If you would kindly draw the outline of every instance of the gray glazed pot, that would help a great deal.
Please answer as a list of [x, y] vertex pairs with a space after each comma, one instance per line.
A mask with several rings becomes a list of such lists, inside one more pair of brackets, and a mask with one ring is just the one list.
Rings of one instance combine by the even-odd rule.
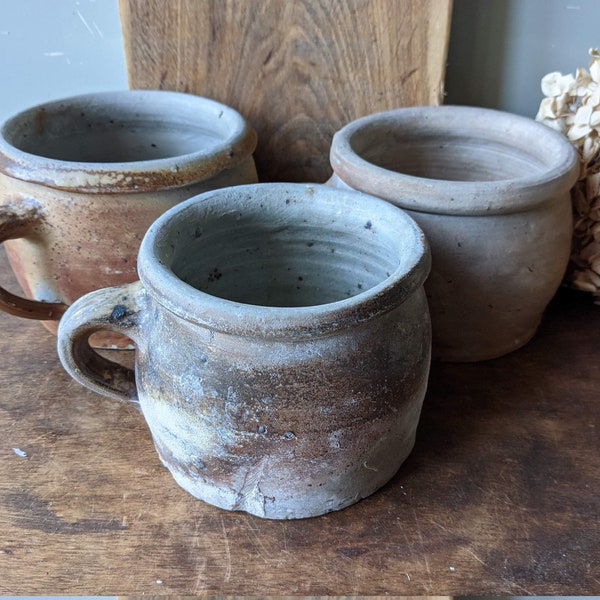
[[[212, 505], [274, 519], [310, 517], [343, 508], [374, 492], [393, 476], [412, 449], [427, 382], [430, 360], [430, 324], [423, 284], [429, 269], [429, 251], [421, 231], [405, 213], [376, 198], [317, 185], [260, 184], [208, 192], [171, 209], [151, 226], [141, 245], [138, 266], [141, 282], [94, 292], [74, 303], [61, 320], [58, 335], [58, 353], [67, 371], [85, 386], [113, 398], [140, 404], [160, 457], [181, 487]], [[87, 341], [90, 333], [102, 329], [128, 334], [137, 344], [135, 374], [93, 353]]]
[[[8, 259], [26, 297], [20, 297], [0, 288], [0, 309], [20, 317], [40, 319], [50, 331], [55, 332], [58, 318], [75, 299], [94, 289], [137, 280], [136, 257], [142, 237], [152, 222], [171, 206], [207, 190], [257, 182], [257, 176], [252, 154], [256, 144], [256, 132], [238, 112], [214, 100], [183, 93], [153, 90], [126, 90], [81, 95], [45, 103], [14, 115], [0, 126], [0, 242], [5, 242]], [[123, 340], [114, 336], [96, 336], [97, 344], [103, 346], [121, 345]]]
[[426, 285], [433, 327], [433, 358], [453, 361], [473, 361], [494, 358], [523, 346], [535, 333], [545, 308], [561, 283], [569, 259], [572, 221], [569, 191], [577, 176], [578, 166], [574, 149], [562, 135], [530, 119], [494, 110], [454, 106], [406, 108], [370, 115], [350, 123], [334, 135], [329, 158], [335, 174], [328, 183], [334, 187], [354, 189], [386, 199], [412, 216], [425, 232], [432, 250], [432, 271]]

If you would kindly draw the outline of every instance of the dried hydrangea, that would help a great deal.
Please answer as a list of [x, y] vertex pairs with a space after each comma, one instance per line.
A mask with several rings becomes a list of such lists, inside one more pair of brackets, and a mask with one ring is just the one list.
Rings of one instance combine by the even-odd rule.
[[600, 54], [597, 49], [591, 49], [589, 69], [578, 68], [575, 75], [552, 72], [543, 77], [541, 85], [544, 98], [535, 119], [565, 134], [578, 151], [580, 162], [580, 175], [572, 191], [572, 200], [575, 223], [574, 227], [571, 263], [567, 278], [572, 287], [593, 293], [595, 304], [600, 304]]

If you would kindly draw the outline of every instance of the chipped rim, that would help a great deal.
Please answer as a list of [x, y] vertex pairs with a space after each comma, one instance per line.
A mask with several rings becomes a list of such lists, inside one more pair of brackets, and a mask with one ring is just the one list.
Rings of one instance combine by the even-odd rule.
[[[124, 90], [79, 95], [40, 104], [20, 112], [4, 121], [0, 126], [0, 172], [10, 177], [59, 189], [81, 192], [124, 193], [147, 192], [184, 186], [214, 177], [222, 171], [233, 168], [249, 158], [256, 147], [257, 139], [256, 132], [240, 113], [226, 105], [211, 99], [185, 93], [160, 90]], [[222, 138], [218, 143], [194, 152], [165, 158], [123, 162], [82, 162], [54, 159], [21, 150], [9, 140], [27, 118], [33, 128], [37, 114], [68, 109], [80, 112], [85, 108], [114, 106], [117, 112], [122, 105], [132, 111], [132, 105], [142, 114], [155, 118], [164, 118], [166, 122], [188, 118], [191, 111], [209, 131]], [[219, 130], [210, 128], [210, 122], [219, 124]]]
[[[353, 191], [340, 190], [321, 184], [279, 183], [258, 183], [214, 190], [194, 197], [168, 210], [151, 225], [142, 242], [138, 258], [138, 274], [143, 285], [152, 298], [169, 311], [190, 322], [208, 327], [213, 330], [236, 335], [272, 338], [295, 338], [310, 335], [325, 335], [369, 321], [398, 307], [424, 283], [431, 266], [429, 245], [421, 229], [408, 214], [389, 203], [369, 195]], [[182, 281], [170, 268], [175, 252], [173, 236], [177, 237], [180, 224], [191, 224], [199, 212], [240, 210], [243, 205], [256, 207], [285, 201], [287, 196], [297, 199], [312, 213], [313, 218], [334, 213], [353, 220], [360, 228], [366, 215], [378, 215], [373, 221], [388, 241], [395, 244], [402, 259], [397, 268], [377, 284], [351, 297], [319, 305], [296, 307], [277, 307], [252, 305], [220, 298], [201, 291]]]

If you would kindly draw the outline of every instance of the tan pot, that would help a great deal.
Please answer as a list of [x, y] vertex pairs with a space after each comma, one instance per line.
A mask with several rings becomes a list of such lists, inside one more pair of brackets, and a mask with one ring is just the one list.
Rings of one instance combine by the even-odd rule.
[[[232, 109], [209, 99], [174, 92], [156, 91], [123, 91], [85, 95], [52, 102], [29, 109], [7, 120], [0, 128], [0, 241], [4, 241], [10, 263], [27, 299], [0, 289], [0, 309], [17, 316], [42, 320], [50, 331], [56, 332], [56, 321], [75, 299], [94, 289], [137, 280], [136, 259], [140, 242], [149, 225], [166, 210], [179, 202], [205, 190], [256, 181], [256, 172], [252, 156], [257, 136], [244, 119]], [[99, 345], [119, 344], [123, 341], [106, 338]]]
[[406, 108], [372, 115], [353, 121], [334, 135], [330, 156], [334, 174], [329, 183], [337, 187], [348, 187], [384, 198], [407, 211], [424, 230], [432, 250], [432, 271], [426, 285], [432, 320], [434, 358], [452, 361], [474, 361], [497, 357], [523, 346], [535, 333], [545, 308], [561, 283], [569, 259], [572, 222], [569, 192], [577, 176], [578, 168], [575, 151], [565, 137], [530, 119], [493, 110], [468, 107], [446, 106]]

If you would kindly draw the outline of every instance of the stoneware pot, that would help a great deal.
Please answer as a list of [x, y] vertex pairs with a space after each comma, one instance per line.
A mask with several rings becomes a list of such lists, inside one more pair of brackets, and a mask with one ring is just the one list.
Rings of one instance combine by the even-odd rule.
[[56, 332], [56, 321], [73, 300], [94, 289], [136, 280], [136, 256], [143, 235], [151, 223], [166, 210], [181, 201], [206, 190], [257, 181], [252, 155], [257, 135], [240, 114], [228, 107], [209, 99], [181, 93], [161, 91], [122, 91], [78, 96], [37, 106], [13, 116], [0, 126], [0, 242], [4, 242], [9, 261], [27, 300], [0, 288], [0, 309], [17, 316], [43, 320], [51, 331]]
[[[141, 245], [138, 265], [141, 282], [94, 292], [75, 302], [61, 320], [58, 335], [58, 352], [65, 369], [81, 384], [115, 399], [138, 403], [151, 431], [160, 457], [182, 488], [212, 505], [274, 519], [310, 517], [343, 508], [374, 492], [392, 477], [413, 447], [430, 365], [430, 324], [423, 284], [429, 269], [429, 252], [422, 231], [402, 211], [376, 198], [317, 185], [273, 184], [234, 187], [203, 194], [168, 211], [151, 226]], [[127, 334], [136, 344], [135, 374], [100, 357], [87, 344], [89, 334], [102, 328]]]
[[577, 176], [578, 165], [573, 147], [562, 135], [530, 119], [493, 110], [469, 107], [441, 106], [405, 108], [371, 115], [350, 123], [335, 134], [329, 156], [334, 172], [329, 185], [355, 189], [384, 198], [407, 211], [424, 230], [432, 249], [432, 272], [425, 286], [429, 301], [433, 331], [433, 357], [451, 361], [473, 361], [497, 357], [523, 346], [535, 333], [545, 308], [560, 285], [569, 258], [572, 222], [569, 192]]

